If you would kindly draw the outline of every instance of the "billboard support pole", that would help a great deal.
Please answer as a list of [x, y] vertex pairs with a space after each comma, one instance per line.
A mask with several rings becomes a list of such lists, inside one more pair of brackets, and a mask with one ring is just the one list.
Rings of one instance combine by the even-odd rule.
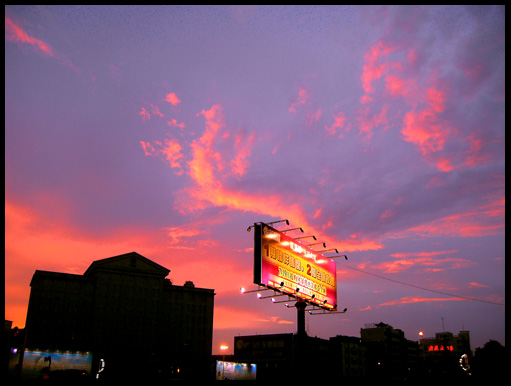
[[305, 323], [305, 309], [307, 305], [307, 303], [303, 300], [298, 298], [296, 303], [295, 306], [297, 310], [297, 335], [301, 337], [305, 337], [306, 336]]

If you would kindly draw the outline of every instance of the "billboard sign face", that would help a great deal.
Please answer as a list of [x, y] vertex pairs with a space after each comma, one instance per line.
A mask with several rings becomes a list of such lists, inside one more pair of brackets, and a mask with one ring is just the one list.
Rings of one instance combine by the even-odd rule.
[[330, 259], [300, 243], [300, 242], [264, 223], [254, 224], [254, 283], [303, 299], [312, 304], [331, 311], [336, 310], [337, 300], [336, 275], [336, 263]]

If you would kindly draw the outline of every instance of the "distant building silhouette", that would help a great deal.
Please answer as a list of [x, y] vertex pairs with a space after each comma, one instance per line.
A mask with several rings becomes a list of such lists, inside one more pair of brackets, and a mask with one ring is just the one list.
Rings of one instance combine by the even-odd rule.
[[458, 374], [463, 374], [463, 371], [470, 372], [466, 365], [464, 370], [459, 361], [463, 355], [466, 355], [466, 359], [469, 363], [473, 357], [471, 349], [469, 331], [460, 331], [457, 336], [450, 332], [446, 332], [436, 333], [434, 337], [420, 339], [419, 346], [421, 355], [424, 361], [424, 367], [427, 375], [438, 377], [445, 376], [450, 376]]
[[368, 355], [368, 371], [371, 377], [382, 379], [389, 379], [400, 380], [409, 379], [416, 376], [418, 369], [418, 344], [414, 341], [410, 341], [406, 339], [402, 330], [396, 329], [389, 325], [382, 322], [377, 324], [367, 324], [361, 331], [361, 341], [367, 347]]
[[26, 323], [26, 349], [41, 352], [80, 352], [92, 356], [91, 371], [93, 375], [105, 364], [101, 376], [118, 380], [126, 377], [132, 380], [139, 375], [145, 379], [156, 377], [165, 378], [198, 378], [209, 376], [212, 345], [214, 290], [198, 288], [190, 281], [181, 286], [174, 285], [166, 278], [170, 270], [134, 252], [92, 262], [83, 275], [52, 272], [37, 270], [33, 276]]

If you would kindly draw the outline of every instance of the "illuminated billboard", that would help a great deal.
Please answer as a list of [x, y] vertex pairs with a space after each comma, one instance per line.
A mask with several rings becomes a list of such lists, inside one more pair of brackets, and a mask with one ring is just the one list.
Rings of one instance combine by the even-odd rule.
[[264, 223], [254, 224], [254, 283], [303, 299], [316, 306], [332, 311], [336, 310], [337, 304], [336, 271], [336, 262], [309, 248], [293, 238]]
[[247, 363], [243, 363], [220, 361], [216, 361], [216, 380], [256, 380], [257, 375], [257, 365], [253, 363], [249, 364]]

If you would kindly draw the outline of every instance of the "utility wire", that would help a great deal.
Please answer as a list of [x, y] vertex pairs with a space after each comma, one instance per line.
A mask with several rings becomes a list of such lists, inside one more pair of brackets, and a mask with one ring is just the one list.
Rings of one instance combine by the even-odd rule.
[[491, 304], [503, 306], [506, 304], [489, 301], [468, 297], [456, 295], [423, 287], [415, 285], [392, 279], [376, 274], [365, 271], [355, 268], [351, 267], [348, 265], [343, 264], [342, 266], [362, 273], [380, 278], [381, 279], [404, 285], [415, 288], [431, 292], [444, 295], [451, 297], [459, 298], [468, 300], [481, 302]]

